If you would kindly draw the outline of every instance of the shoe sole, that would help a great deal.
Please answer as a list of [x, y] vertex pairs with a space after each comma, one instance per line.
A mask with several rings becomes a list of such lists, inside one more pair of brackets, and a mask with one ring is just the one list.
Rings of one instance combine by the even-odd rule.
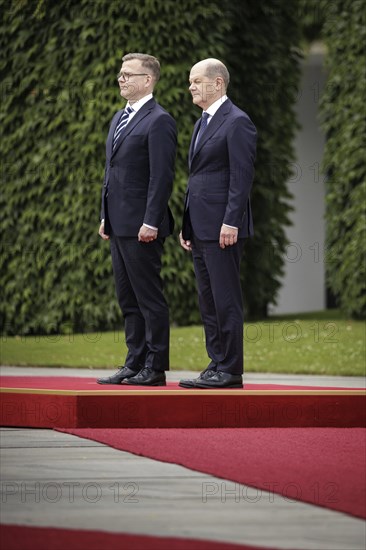
[[196, 387], [195, 383], [192, 383], [188, 384], [187, 382], [187, 384], [179, 382], [178, 386], [185, 388], [192, 388]]
[[126, 385], [144, 386], [166, 386], [166, 382], [162, 383], [163, 382], [159, 383], [148, 384], [140, 383], [135, 383], [127, 382], [127, 381], [123, 384]]
[[194, 386], [195, 388], [204, 389], [241, 389], [244, 387], [243, 384], [234, 384], [225, 386], [205, 385], [199, 383]]
[[103, 385], [118, 385], [122, 382], [103, 382], [97, 381], [98, 384]]
[[124, 380], [128, 378], [124, 378], [119, 381], [117, 382], [107, 382], [97, 381], [99, 380], [95, 381], [99, 384], [104, 385], [120, 385], [123, 381]]

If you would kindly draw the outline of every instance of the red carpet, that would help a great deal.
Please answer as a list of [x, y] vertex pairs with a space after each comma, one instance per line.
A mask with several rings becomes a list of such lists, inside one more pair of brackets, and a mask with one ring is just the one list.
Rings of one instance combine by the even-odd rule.
[[170, 383], [165, 387], [151, 387], [115, 385], [97, 385], [95, 378], [57, 377], [18, 377], [8, 376], [1, 379], [2, 402], [0, 412], [0, 424], [6, 426], [57, 428], [157, 428], [296, 427], [364, 427], [366, 422], [365, 391], [355, 388], [333, 388], [251, 384], [246, 384], [244, 389], [214, 390], [192, 390], [179, 388], [178, 383]]
[[[291, 500], [299, 500], [350, 514], [362, 518], [366, 517], [365, 489], [366, 485], [366, 430], [357, 428], [344, 429], [332, 428], [303, 429], [299, 428], [245, 429], [241, 428], [231, 429], [215, 429], [61, 429], [61, 431], [103, 443], [115, 448], [162, 461], [176, 463], [194, 470], [282, 495]], [[210, 491], [220, 491], [223, 487], [207, 487], [207, 498], [210, 498]], [[233, 488], [232, 484], [228, 484], [227, 491]]]
[[28, 527], [13, 525], [2, 525], [0, 532], [0, 545], [3, 550], [66, 550], [99, 550], [103, 549], [110, 550], [270, 550], [272, 549], [241, 545], [201, 540], [177, 538], [108, 533], [109, 532], [32, 527]]

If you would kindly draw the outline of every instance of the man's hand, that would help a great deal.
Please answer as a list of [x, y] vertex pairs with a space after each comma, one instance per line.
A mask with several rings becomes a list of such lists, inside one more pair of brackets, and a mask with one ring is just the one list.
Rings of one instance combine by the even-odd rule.
[[182, 232], [180, 232], [179, 237], [180, 243], [183, 248], [187, 251], [191, 251], [192, 250], [191, 241], [187, 240], [184, 240], [182, 236]]
[[142, 225], [139, 231], [138, 236], [138, 240], [141, 242], [146, 242], [144, 243], [150, 242], [156, 239], [158, 234], [158, 230], [155, 230]]
[[100, 227], [98, 232], [100, 236], [103, 240], [109, 240], [110, 237], [104, 233], [104, 222], [101, 222]]
[[222, 225], [220, 233], [219, 243], [221, 248], [223, 249], [227, 246], [231, 246], [235, 244], [237, 242], [238, 238], [238, 229], [236, 228], [231, 228], [225, 225]]

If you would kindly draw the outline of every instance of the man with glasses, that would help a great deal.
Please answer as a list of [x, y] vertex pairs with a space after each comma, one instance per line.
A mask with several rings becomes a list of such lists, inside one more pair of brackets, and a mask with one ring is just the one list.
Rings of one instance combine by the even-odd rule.
[[229, 73], [225, 65], [217, 59], [206, 59], [192, 66], [189, 81], [193, 103], [204, 111], [194, 128], [189, 154], [189, 176], [182, 230], [180, 237], [181, 246], [192, 253], [198, 289], [200, 311], [205, 331], [207, 353], [211, 361], [207, 368], [195, 379], [181, 380], [179, 385], [189, 388], [241, 388], [243, 368], [243, 311], [240, 278], [240, 262], [245, 238], [253, 234], [253, 226], [250, 203], [250, 194], [253, 178], [256, 147], [256, 129], [248, 115], [233, 104], [226, 94], [229, 82]]
[[121, 384], [161, 386], [166, 384], [165, 371], [169, 369], [169, 311], [163, 292], [161, 273], [161, 262], [164, 240], [172, 232], [174, 223], [168, 204], [173, 184], [177, 136], [175, 120], [153, 99], [153, 91], [160, 75], [160, 63], [154, 56], [140, 53], [129, 53], [122, 58], [122, 66], [117, 78], [121, 96], [128, 101], [125, 108], [117, 112], [112, 119], [106, 144], [106, 161], [99, 234], [103, 240], [110, 240], [111, 253], [117, 298], [124, 318], [126, 343], [128, 350], [124, 365], [112, 376], [97, 379], [99, 384]]

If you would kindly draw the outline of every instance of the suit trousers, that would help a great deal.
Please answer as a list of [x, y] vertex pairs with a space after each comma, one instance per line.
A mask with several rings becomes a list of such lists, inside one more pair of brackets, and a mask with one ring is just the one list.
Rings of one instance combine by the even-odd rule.
[[163, 249], [164, 239], [160, 238], [148, 243], [139, 242], [137, 238], [129, 238], [116, 236], [112, 232], [110, 239], [112, 262], [117, 298], [124, 318], [126, 343], [128, 350], [125, 365], [133, 369], [138, 369], [144, 366], [160, 371], [169, 370], [169, 337], [170, 333], [168, 305], [163, 293], [163, 283], [161, 277], [161, 260]]
[[232, 374], [243, 374], [243, 324], [244, 320], [240, 276], [240, 262], [244, 246], [244, 239], [239, 239], [235, 245], [221, 249], [217, 241], [201, 241], [193, 235], [192, 240], [192, 253], [198, 290], [199, 304], [202, 321], [204, 326], [207, 352], [211, 362], [210, 367], [215, 365], [217, 369]]

